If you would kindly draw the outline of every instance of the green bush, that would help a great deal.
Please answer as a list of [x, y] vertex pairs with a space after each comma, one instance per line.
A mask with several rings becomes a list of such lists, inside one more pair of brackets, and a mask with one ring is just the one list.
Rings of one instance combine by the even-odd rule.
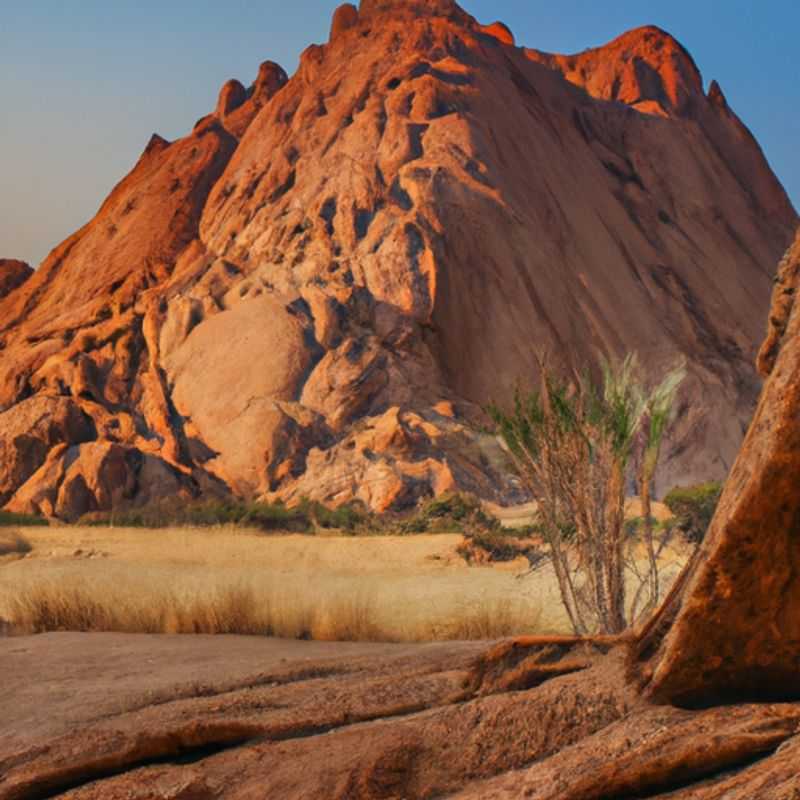
[[233, 500], [213, 500], [193, 503], [178, 503], [174, 501], [165, 501], [123, 511], [104, 513], [93, 513], [80, 520], [80, 524], [99, 526], [113, 525], [119, 527], [148, 528], [185, 527], [202, 527], [222, 525], [231, 525], [256, 528], [269, 531], [278, 530], [303, 533], [314, 532], [318, 529], [342, 529], [351, 532], [370, 519], [365, 512], [354, 506], [345, 506], [335, 509], [330, 509], [320, 503], [304, 500], [295, 507], [290, 508], [281, 503], [248, 502]]
[[167, 501], [127, 510], [98, 514], [94, 513], [81, 520], [81, 524], [100, 526], [111, 525], [119, 527], [150, 528], [181, 527], [200, 527], [222, 525], [238, 525], [269, 530], [287, 530], [304, 532], [310, 529], [309, 519], [299, 510], [287, 508], [281, 504], [251, 503], [232, 501], [207, 501], [187, 504]]
[[466, 494], [452, 493], [425, 501], [415, 514], [398, 522], [398, 530], [402, 533], [433, 533], [454, 532], [469, 533], [473, 530], [486, 531], [498, 531], [501, 527], [499, 521], [484, 511], [478, 499]]
[[0, 527], [8, 527], [12, 526], [27, 527], [39, 527], [48, 526], [49, 524], [47, 519], [35, 515], [21, 514], [0, 510]]
[[673, 514], [675, 518], [674, 523], [683, 533], [689, 541], [696, 542], [702, 541], [715, 512], [722, 490], [722, 484], [718, 482], [710, 482], [688, 487], [677, 487], [671, 490], [664, 498], [664, 502]]
[[319, 502], [303, 499], [296, 510], [300, 514], [306, 519], [310, 529], [342, 530], [351, 533], [369, 528], [374, 522], [373, 517], [363, 506], [357, 504], [345, 504], [336, 508], [330, 508]]

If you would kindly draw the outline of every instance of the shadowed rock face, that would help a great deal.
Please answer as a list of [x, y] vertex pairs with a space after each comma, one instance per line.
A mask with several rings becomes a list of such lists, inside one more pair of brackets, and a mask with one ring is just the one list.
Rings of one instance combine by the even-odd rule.
[[[115, 498], [132, 503], [153, 495], [137, 466], [154, 459], [187, 497], [213, 490], [340, 503], [357, 497], [377, 510], [411, 504], [422, 494], [462, 487], [499, 501], [518, 497], [495, 441], [479, 432], [482, 403], [508, 400], [519, 376], [534, 376], [534, 348], [554, 350], [567, 364], [634, 349], [656, 371], [683, 354], [691, 364], [687, 396], [662, 479], [663, 485], [723, 475], [736, 452], [759, 391], [753, 362], [769, 300], [772, 267], [790, 239], [797, 216], [755, 142], [714, 85], [706, 96], [697, 68], [681, 46], [659, 29], [646, 27], [581, 56], [561, 57], [517, 48], [503, 23], [481, 26], [452, 2], [375, 0], [337, 10], [329, 44], [309, 46], [294, 77], [266, 61], [252, 87], [226, 82], [215, 111], [173, 144], [156, 136], [92, 221], [54, 250], [31, 279], [0, 302], [0, 408], [7, 411], [34, 396], [67, 398], [94, 426], [96, 442], [125, 448], [131, 473], [116, 494], [89, 488], [58, 508], [73, 517]], [[0, 485], [12, 509], [45, 510], [36, 498], [59, 494], [64, 472], [56, 469]]]
[[0, 259], [0, 300], [24, 283], [34, 272], [27, 263], [12, 259]]

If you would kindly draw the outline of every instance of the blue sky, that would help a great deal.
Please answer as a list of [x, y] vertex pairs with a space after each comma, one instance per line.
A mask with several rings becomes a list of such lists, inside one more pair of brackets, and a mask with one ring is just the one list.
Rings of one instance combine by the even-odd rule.
[[[220, 85], [231, 76], [250, 84], [260, 62], [270, 57], [292, 73], [299, 54], [309, 43], [325, 41], [335, 3], [324, 0], [159, 0], [23, 0], [0, 0], [0, 257], [22, 257], [35, 265], [60, 241], [89, 219], [115, 183], [131, 168], [153, 131], [172, 139], [189, 131], [196, 120], [213, 108]], [[500, 18], [513, 29], [518, 43], [556, 52], [573, 52], [608, 41], [625, 30], [652, 22], [673, 33], [691, 51], [707, 82], [716, 77], [736, 111], [755, 134], [796, 205], [800, 207], [800, 58], [797, 51], [800, 5], [796, 0], [610, 0], [572, 0], [568, 4], [541, 0], [464, 0], [463, 6], [484, 23]]]

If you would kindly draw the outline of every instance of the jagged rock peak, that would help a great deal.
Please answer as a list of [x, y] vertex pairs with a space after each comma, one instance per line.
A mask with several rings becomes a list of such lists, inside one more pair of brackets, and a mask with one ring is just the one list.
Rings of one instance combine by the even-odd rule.
[[217, 114], [222, 118], [238, 108], [247, 100], [247, 91], [240, 81], [235, 79], [231, 79], [224, 84], [220, 91], [217, 106]]
[[336, 9], [333, 16], [330, 33], [330, 40], [332, 41], [345, 31], [351, 29], [357, 25], [359, 18], [359, 12], [356, 6], [350, 3], [345, 3]]
[[503, 43], [513, 46], [515, 45], [515, 41], [514, 34], [507, 25], [500, 21], [496, 21], [493, 23], [481, 28], [483, 32], [492, 36]]
[[149, 155], [163, 150], [170, 146], [170, 142], [157, 133], [153, 133], [146, 146], [143, 152], [143, 156]]
[[0, 259], [0, 299], [6, 296], [19, 287], [33, 274], [32, 268], [25, 262], [13, 259]]
[[649, 25], [628, 31], [607, 44], [572, 55], [551, 54], [528, 48], [526, 53], [531, 59], [563, 73], [566, 78], [599, 99], [620, 101], [643, 112], [666, 116], [689, 116], [697, 100], [704, 98], [702, 76], [691, 55], [673, 36], [656, 26]]
[[729, 108], [727, 99], [719, 84], [716, 80], [712, 80], [707, 95], [709, 102], [718, 107], [726, 110]]
[[359, 10], [361, 18], [368, 18], [383, 13], [411, 12], [416, 15], [442, 16], [461, 19], [465, 21], [473, 20], [454, 0], [361, 0]]
[[268, 60], [262, 63], [260, 66], [257, 78], [253, 87], [253, 94], [257, 97], [261, 97], [265, 99], [269, 99], [281, 88], [288, 82], [288, 76], [284, 69], [276, 63]]

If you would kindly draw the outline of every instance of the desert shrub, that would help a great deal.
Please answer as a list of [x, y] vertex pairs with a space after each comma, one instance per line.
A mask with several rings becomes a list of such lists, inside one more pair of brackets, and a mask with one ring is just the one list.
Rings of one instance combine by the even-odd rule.
[[319, 502], [303, 499], [295, 510], [307, 520], [309, 525], [313, 529], [338, 530], [353, 533], [375, 526], [374, 516], [362, 505], [358, 503], [345, 504], [335, 508], [330, 508]]
[[10, 555], [23, 555], [32, 551], [32, 546], [28, 540], [18, 531], [0, 531], [0, 557]]
[[49, 526], [48, 520], [42, 517], [33, 515], [16, 513], [0, 510], [0, 527], [24, 527]]
[[459, 532], [470, 535], [474, 532], [499, 531], [501, 526], [498, 520], [485, 512], [477, 498], [463, 493], [450, 493], [439, 497], [425, 500], [412, 515], [398, 521], [397, 528], [400, 533], [426, 533]]
[[272, 530], [308, 531], [311, 527], [307, 516], [297, 509], [290, 509], [281, 504], [251, 503], [236, 501], [212, 501], [193, 503], [162, 502], [150, 504], [142, 507], [99, 514], [95, 513], [85, 519], [80, 520], [81, 524], [140, 528], [197, 527], [224, 525], [237, 525]]
[[[653, 608], [660, 594], [657, 557], [659, 548], [650, 519], [650, 487], [659, 458], [662, 440], [671, 421], [675, 395], [686, 374], [682, 365], [670, 371], [654, 389], [646, 389], [636, 357], [631, 354], [621, 362], [600, 364], [601, 381], [594, 380], [589, 370], [566, 379], [554, 373], [540, 357], [541, 390], [527, 393], [518, 390], [511, 410], [493, 406], [489, 410], [524, 482], [539, 502], [539, 524], [558, 582], [562, 601], [576, 634], [622, 632], [630, 622]], [[636, 559], [629, 551], [624, 522], [625, 485], [630, 479], [638, 482], [643, 505], [644, 533], [650, 567], [641, 577], [629, 621], [626, 599], [626, 567]]]
[[167, 501], [150, 504], [142, 507], [104, 513], [93, 512], [80, 520], [80, 524], [95, 526], [108, 526], [143, 528], [192, 527], [204, 527], [226, 525], [257, 528], [266, 531], [313, 532], [319, 529], [341, 529], [350, 532], [367, 523], [370, 518], [366, 512], [353, 504], [334, 509], [330, 509], [320, 503], [304, 500], [295, 507], [288, 507], [281, 503], [248, 502], [236, 500], [210, 500], [191, 503]]
[[502, 530], [492, 530], [476, 532], [466, 537], [464, 542], [457, 548], [457, 552], [468, 561], [472, 560], [476, 550], [480, 550], [487, 555], [490, 560], [500, 562], [512, 561], [523, 554], [514, 534], [510, 535]]
[[673, 514], [675, 518], [674, 523], [689, 541], [697, 543], [702, 541], [716, 510], [722, 491], [722, 484], [718, 482], [709, 482], [693, 486], [673, 488], [664, 498], [664, 502]]

